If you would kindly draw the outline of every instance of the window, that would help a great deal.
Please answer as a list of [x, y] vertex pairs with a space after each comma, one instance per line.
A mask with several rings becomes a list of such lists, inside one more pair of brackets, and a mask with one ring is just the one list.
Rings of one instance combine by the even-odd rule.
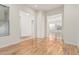
[[9, 8], [5, 6], [1, 5], [0, 6], [0, 36], [4, 36], [9, 35]]

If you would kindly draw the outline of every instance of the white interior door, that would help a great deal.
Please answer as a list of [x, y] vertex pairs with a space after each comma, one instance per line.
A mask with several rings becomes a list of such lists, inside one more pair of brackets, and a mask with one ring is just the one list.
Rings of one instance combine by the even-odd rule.
[[34, 20], [35, 20], [34, 16], [29, 13], [28, 13], [21, 11], [20, 12], [20, 25], [21, 33], [21, 37], [25, 37], [26, 36], [30, 37], [33, 36], [34, 32], [34, 23], [35, 25]]

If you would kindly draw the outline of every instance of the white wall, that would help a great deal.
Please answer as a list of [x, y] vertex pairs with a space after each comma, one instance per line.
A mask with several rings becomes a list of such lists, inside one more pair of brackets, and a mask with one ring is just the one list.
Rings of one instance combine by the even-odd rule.
[[37, 14], [37, 20], [36, 18], [37, 26], [37, 37], [40, 38], [44, 38], [45, 36], [45, 19], [46, 21], [45, 17], [45, 13], [42, 11], [38, 11]]
[[63, 29], [63, 36], [64, 42], [70, 44], [79, 45], [79, 5], [73, 5], [75, 4], [71, 5], [64, 5], [64, 17], [63, 26], [64, 24]]
[[20, 41], [20, 37], [19, 26], [20, 28], [19, 23], [19, 19], [18, 10], [16, 6], [17, 5], [7, 5], [9, 8], [9, 15], [10, 27], [10, 35], [6, 36], [0, 37], [0, 49], [2, 47], [9, 46], [9, 45], [18, 43]]
[[63, 5], [59, 7], [47, 12], [48, 17], [49, 16], [57, 14], [63, 13], [64, 9], [64, 6]]
[[77, 43], [79, 46], [79, 3], [77, 6], [77, 25], [76, 25], [78, 29], [77, 30], [78, 34], [78, 38]]

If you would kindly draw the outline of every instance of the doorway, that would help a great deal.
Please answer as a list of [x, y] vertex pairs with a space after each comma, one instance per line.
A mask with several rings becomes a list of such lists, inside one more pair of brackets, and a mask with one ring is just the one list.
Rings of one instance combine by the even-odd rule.
[[47, 37], [51, 38], [49, 39], [52, 40], [60, 40], [58, 41], [62, 40], [62, 24], [63, 14], [61, 13], [58, 14], [50, 15], [47, 16]]

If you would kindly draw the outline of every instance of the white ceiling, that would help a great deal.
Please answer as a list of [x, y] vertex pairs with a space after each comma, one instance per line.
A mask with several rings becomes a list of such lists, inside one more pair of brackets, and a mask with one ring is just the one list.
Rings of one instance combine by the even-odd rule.
[[55, 8], [57, 8], [63, 5], [61, 4], [24, 4], [20, 5], [23, 6], [31, 8], [36, 10], [40, 10], [47, 11], [51, 10]]

